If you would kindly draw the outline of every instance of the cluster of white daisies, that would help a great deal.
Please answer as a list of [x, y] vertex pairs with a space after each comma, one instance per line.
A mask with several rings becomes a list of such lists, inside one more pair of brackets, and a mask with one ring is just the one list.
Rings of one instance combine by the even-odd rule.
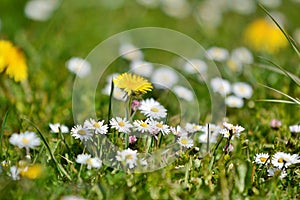
[[244, 106], [244, 99], [250, 99], [253, 93], [253, 91], [252, 87], [248, 84], [244, 82], [238, 82], [231, 84], [228, 80], [217, 77], [212, 79], [211, 80], [211, 86], [213, 91], [225, 97], [225, 102], [227, 106], [234, 108], [240, 108]]
[[267, 171], [268, 172], [268, 176], [271, 176], [278, 175], [281, 179], [287, 176], [287, 174], [286, 169], [291, 165], [295, 164], [300, 163], [300, 158], [298, 154], [293, 154], [282, 152], [276, 152], [272, 157], [267, 153], [260, 153], [255, 155], [254, 162], [257, 164], [261, 165], [265, 165], [269, 167]]
[[[79, 139], [82, 141], [87, 141], [92, 140], [93, 136], [100, 134], [107, 134], [110, 127], [119, 133], [128, 134], [129, 138], [129, 143], [132, 144], [136, 143], [138, 135], [143, 135], [152, 136], [157, 140], [160, 133], [163, 136], [168, 135], [170, 132], [174, 136], [177, 143], [183, 148], [191, 148], [194, 146], [194, 142], [193, 138], [195, 133], [199, 132], [202, 133], [199, 137], [199, 143], [208, 143], [208, 130], [209, 132], [209, 143], [215, 143], [219, 134], [223, 135], [223, 137], [231, 139], [235, 136], [237, 136], [245, 129], [239, 125], [235, 126], [228, 123], [224, 123], [223, 128], [213, 124], [203, 126], [192, 123], [186, 123], [185, 127], [178, 126], [174, 127], [167, 125], [163, 120], [167, 115], [167, 110], [157, 101], [152, 98], [139, 101], [133, 100], [132, 105], [132, 109], [141, 113], [145, 116], [146, 120], [140, 120], [138, 119], [131, 121], [125, 118], [117, 117], [110, 119], [109, 124], [105, 124], [104, 120], [86, 119], [82, 125], [78, 124], [71, 129], [71, 134], [75, 139]], [[138, 152], [129, 148], [118, 152], [117, 153], [116, 160], [126, 164], [130, 169], [138, 165], [138, 164], [147, 165], [145, 160], [138, 159]], [[99, 158], [92, 158], [87, 154], [80, 154], [76, 161], [82, 164], [86, 164], [91, 167], [101, 167]]]

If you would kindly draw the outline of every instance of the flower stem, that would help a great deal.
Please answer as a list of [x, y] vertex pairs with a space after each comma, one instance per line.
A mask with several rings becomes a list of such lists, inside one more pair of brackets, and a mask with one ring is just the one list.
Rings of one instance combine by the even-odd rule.
[[12, 104], [15, 104], [16, 100], [12, 93], [9, 91], [3, 80], [3, 78], [0, 78], [0, 86], [2, 89], [4, 93], [4, 94], [9, 100]]
[[210, 148], [209, 150], [210, 138], [210, 133], [209, 122], [207, 125], [207, 149], [206, 150], [208, 154], [210, 150]]

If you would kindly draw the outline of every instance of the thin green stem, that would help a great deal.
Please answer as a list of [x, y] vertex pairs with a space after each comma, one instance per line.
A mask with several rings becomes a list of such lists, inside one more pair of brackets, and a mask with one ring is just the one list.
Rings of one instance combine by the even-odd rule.
[[208, 154], [210, 150], [209, 146], [210, 142], [210, 131], [209, 122], [207, 125], [207, 145], [206, 150]]
[[0, 77], [0, 86], [2, 89], [4, 94], [9, 100], [12, 104], [15, 104], [16, 100], [14, 96], [10, 91], [5, 84], [2, 77], [1, 79]]

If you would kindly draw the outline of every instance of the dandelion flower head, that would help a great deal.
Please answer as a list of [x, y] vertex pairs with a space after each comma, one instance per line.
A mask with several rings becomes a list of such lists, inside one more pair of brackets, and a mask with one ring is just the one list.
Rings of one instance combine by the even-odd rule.
[[264, 51], [272, 54], [276, 53], [280, 49], [286, 47], [288, 43], [283, 34], [280, 30], [275, 24], [268, 20], [263, 18], [256, 20], [249, 24], [244, 33], [244, 37], [249, 46], [258, 51]]
[[14, 46], [11, 42], [4, 40], [0, 40], [0, 73], [3, 73], [2, 72], [12, 78], [17, 82], [23, 81], [23, 80], [27, 79], [28, 74], [27, 71], [27, 66], [25, 58], [21, 50]]
[[132, 94], [144, 94], [153, 89], [153, 87], [151, 83], [147, 80], [139, 75], [127, 73], [123, 73], [115, 78], [113, 81], [116, 87], [117, 87], [124, 90], [128, 95], [129, 96]]

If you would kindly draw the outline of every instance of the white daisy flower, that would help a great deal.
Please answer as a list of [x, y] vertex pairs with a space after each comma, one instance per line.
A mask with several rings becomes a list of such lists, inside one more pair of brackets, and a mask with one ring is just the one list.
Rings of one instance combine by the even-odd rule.
[[160, 122], [154, 120], [150, 120], [149, 123], [151, 127], [153, 133], [155, 134], [159, 132], [160, 132], [164, 135], [168, 135], [170, 131], [169, 126], [163, 123], [162, 121]]
[[165, 13], [170, 16], [176, 18], [183, 18], [189, 15], [191, 10], [189, 3], [185, 0], [161, 0], [162, 8]]
[[59, 3], [59, 1], [57, 0], [31, 0], [26, 3], [24, 11], [27, 18], [38, 21], [46, 21], [51, 17], [54, 10], [58, 7]]
[[218, 77], [211, 79], [210, 83], [213, 90], [213, 91], [218, 93], [222, 95], [223, 96], [225, 96], [231, 92], [231, 86], [229, 82], [229, 81], [226, 80]]
[[86, 128], [82, 127], [82, 125], [78, 125], [74, 126], [71, 130], [71, 135], [76, 139], [80, 139], [82, 141], [84, 140], [85, 141], [89, 140], [93, 135], [93, 133], [89, 130]]
[[235, 126], [232, 124], [225, 122], [223, 124], [224, 128], [219, 131], [220, 134], [224, 136], [222, 137], [228, 138], [232, 137], [233, 140], [234, 137], [235, 136], [239, 137], [241, 132], [245, 130], [242, 126], [237, 125]]
[[232, 90], [235, 95], [241, 98], [245, 98], [247, 99], [251, 98], [252, 94], [253, 94], [253, 90], [251, 86], [249, 84], [242, 82], [237, 82], [232, 85]]
[[300, 125], [291, 125], [293, 126], [289, 126], [289, 129], [291, 133], [300, 133]]
[[[207, 144], [208, 139], [208, 135], [206, 131], [205, 133], [201, 134], [198, 139], [199, 139], [199, 142], [202, 143]], [[216, 135], [212, 134], [211, 134], [209, 138], [209, 143], [216, 143], [217, 141], [217, 139]]]
[[268, 153], [260, 153], [255, 155], [255, 160], [254, 162], [258, 164], [265, 164], [267, 160], [267, 163], [270, 163], [270, 158], [268, 161], [269, 155]]
[[161, 67], [161, 68], [156, 69], [153, 73], [151, 77], [151, 81], [156, 87], [161, 89], [166, 88], [170, 88], [175, 84], [178, 82], [178, 77], [177, 73], [173, 70], [169, 68], [165, 67]]
[[133, 122], [134, 128], [135, 130], [140, 132], [142, 133], [146, 133], [144, 132], [149, 133], [151, 130], [151, 126], [149, 124], [149, 120], [141, 121], [143, 120], [136, 120]]
[[182, 135], [184, 136], [180, 136], [177, 141], [180, 145], [181, 146], [188, 148], [194, 147], [193, 146], [194, 144], [192, 139], [191, 139], [186, 135]]
[[87, 165], [87, 169], [96, 168], [98, 169], [101, 168], [102, 164], [102, 162], [99, 158], [95, 157], [96, 158], [91, 158], [91, 155], [87, 154], [79, 154], [78, 156], [77, 154], [76, 162], [80, 164], [84, 164]]
[[[222, 128], [220, 126], [210, 123], [209, 124], [209, 129], [210, 133], [216, 135], [216, 137], [219, 133], [219, 132]], [[208, 128], [207, 129], [208, 125], [207, 123], [205, 126], [200, 126], [200, 131], [205, 132], [207, 132]]]
[[137, 60], [141, 60], [143, 59], [143, 55], [142, 51], [132, 44], [128, 43], [125, 43], [121, 45], [119, 49], [119, 53], [123, 58], [128, 60], [130, 61]]
[[227, 97], [226, 96], [225, 103], [228, 107], [235, 108], [242, 108], [244, 104], [244, 102], [242, 98], [232, 95]]
[[227, 68], [228, 67], [231, 71], [236, 72], [241, 72], [242, 70], [243, 64], [238, 61], [234, 59], [230, 58], [226, 61]]
[[90, 120], [85, 120], [84, 124], [84, 128], [86, 128], [90, 130], [94, 130], [95, 132], [95, 134], [106, 134], [108, 131], [108, 125], [104, 124], [104, 120], [100, 121], [97, 121], [93, 119], [88, 119]]
[[148, 8], [153, 8], [157, 7], [160, 3], [160, 0], [137, 0], [138, 3]]
[[[122, 101], [126, 101], [127, 99], [126, 93], [127, 95], [127, 93], [121, 89], [117, 87], [114, 87], [113, 96], [116, 99]], [[111, 88], [111, 83], [110, 83], [106, 84], [106, 85], [102, 91], [103, 94], [110, 96]]]
[[240, 14], [247, 15], [253, 13], [256, 9], [256, 2], [252, 0], [229, 0], [228, 4], [232, 10]]
[[158, 119], [165, 118], [167, 115], [167, 111], [160, 103], [156, 101], [152, 98], [150, 99], [142, 100], [141, 103], [140, 107], [138, 108], [141, 112], [143, 114], [147, 117], [151, 119]]
[[69, 128], [67, 126], [63, 125], [62, 125], [59, 123], [51, 124], [50, 122], [49, 126], [50, 128], [52, 133], [69, 133]]
[[8, 173], [8, 177], [9, 175], [12, 179], [13, 180], [20, 180], [20, 174], [21, 170], [16, 166], [11, 166], [10, 168], [10, 172]]
[[209, 1], [203, 1], [203, 3], [198, 6], [199, 7], [195, 9], [195, 16], [199, 24], [202, 25], [204, 24], [210, 27], [211, 28], [215, 28], [219, 26], [222, 22], [223, 17], [222, 14], [222, 9], [219, 8], [219, 6], [223, 6], [225, 7], [228, 5], [223, 5], [223, 3], [218, 0], [216, 1], [211, 0]]
[[224, 121], [223, 125], [227, 130], [232, 131], [232, 133], [236, 135], [241, 133], [241, 132], [245, 130], [245, 128], [241, 126], [237, 125], [233, 126], [235, 125], [225, 122]]
[[194, 96], [193, 92], [185, 87], [181, 86], [174, 86], [173, 90], [176, 95], [177, 96], [182, 99], [186, 100], [187, 101], [192, 101], [194, 100]]
[[287, 167], [293, 164], [299, 163], [300, 161], [299, 156], [296, 154], [290, 155], [292, 154], [282, 152], [278, 152], [274, 154], [271, 161], [274, 166], [280, 168], [278, 169], [282, 169], [284, 167], [288, 168]]
[[183, 68], [185, 72], [189, 73], [190, 74], [203, 74], [207, 72], [207, 65], [203, 60], [197, 59], [191, 59], [189, 60], [185, 63]]
[[194, 123], [186, 123], [185, 130], [190, 133], [194, 133], [202, 130], [202, 126], [199, 125]]
[[67, 195], [63, 196], [59, 199], [62, 200], [87, 200], [84, 198], [79, 196], [71, 195]]
[[123, 119], [119, 117], [115, 117], [117, 118], [112, 118], [110, 121], [110, 123], [111, 127], [115, 129], [120, 132], [125, 133], [130, 133], [131, 129], [133, 126], [131, 125], [129, 121], [127, 121], [124, 117]]
[[113, 74], [109, 74], [106, 78], [106, 82], [108, 83], [112, 83], [113, 79], [114, 79], [121, 74], [117, 73], [111, 73]]
[[117, 151], [117, 154], [116, 159], [121, 162], [125, 162], [127, 166], [131, 169], [135, 167], [136, 165], [137, 167], [137, 151], [135, 150], [131, 150], [129, 147], [128, 149], [121, 151]]
[[279, 178], [282, 179], [286, 177], [287, 175], [286, 171], [285, 170], [281, 170], [277, 168], [271, 168], [267, 170], [268, 174], [268, 176], [272, 176], [281, 174], [280, 175]]
[[251, 51], [244, 47], [239, 47], [232, 50], [231, 55], [231, 59], [236, 60], [238, 62], [242, 64], [252, 64], [253, 62], [253, 56], [251, 52]]
[[227, 58], [228, 60], [229, 54], [229, 53], [227, 49], [219, 47], [212, 47], [207, 50], [207, 58], [213, 60], [221, 62], [226, 60]]
[[281, 5], [282, 1], [283, 0], [259, 0], [259, 4], [260, 2], [263, 6], [274, 9], [275, 8], [277, 8]]
[[75, 74], [79, 77], [81, 78], [85, 77], [90, 74], [91, 70], [91, 66], [89, 62], [87, 60], [77, 57], [71, 57], [66, 63], [66, 65], [69, 70], [70, 71]]
[[146, 77], [150, 77], [153, 71], [153, 65], [151, 63], [144, 61], [139, 60], [135, 60], [130, 63], [130, 68], [133, 73]]
[[231, 135], [228, 129], [221, 129], [219, 133], [222, 135], [223, 135], [224, 138], [229, 138]]
[[34, 149], [36, 147], [40, 145], [40, 140], [38, 136], [33, 132], [26, 131], [25, 133], [21, 133], [19, 134], [15, 133], [9, 138], [9, 142], [14, 145], [19, 147], [20, 148], [30, 148]]
[[170, 127], [171, 132], [176, 136], [184, 136], [188, 135], [187, 131], [180, 126], [178, 124], [177, 127]]

